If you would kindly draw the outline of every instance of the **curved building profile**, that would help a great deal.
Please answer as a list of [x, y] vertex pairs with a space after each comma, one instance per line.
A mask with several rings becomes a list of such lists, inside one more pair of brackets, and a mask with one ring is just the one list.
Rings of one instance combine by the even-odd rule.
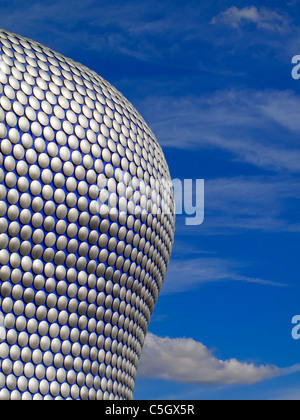
[[96, 73], [38, 43], [0, 29], [0, 332], [0, 399], [132, 399], [138, 364], [150, 319], [166, 274], [174, 237], [174, 201], [168, 166], [156, 138], [133, 106], [112, 86]]

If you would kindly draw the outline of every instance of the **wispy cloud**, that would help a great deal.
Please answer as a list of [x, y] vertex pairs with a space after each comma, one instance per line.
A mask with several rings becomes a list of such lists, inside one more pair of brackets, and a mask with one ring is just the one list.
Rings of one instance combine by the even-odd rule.
[[[164, 63], [166, 55], [176, 60], [176, 55], [183, 50], [178, 45], [193, 39], [199, 28], [198, 18], [201, 14], [198, 9], [192, 13], [190, 4], [178, 4], [169, 1], [161, 2], [154, 0], [141, 2], [134, 0], [127, 2], [117, 0], [113, 2], [106, 2], [94, 0], [88, 0], [84, 2], [77, 0], [71, 0], [67, 2], [55, 0], [49, 3], [34, 0], [30, 2], [23, 1], [22, 7], [12, 9], [6, 5], [0, 5], [0, 23], [4, 28], [30, 37], [34, 37], [41, 42], [47, 42], [59, 49], [59, 45], [67, 50], [79, 47], [110, 55], [122, 54], [131, 56], [139, 60]], [[61, 38], [65, 40], [61, 46]], [[180, 19], [182, 24], [177, 25]]]
[[[203, 233], [212, 234], [221, 234], [233, 232], [253, 231], [268, 232], [300, 232], [299, 215], [299, 199], [300, 183], [299, 178], [266, 176], [248, 177], [242, 177], [210, 179], [206, 180], [205, 205], [205, 220], [201, 228]], [[293, 213], [290, 212], [293, 207]]]
[[233, 358], [225, 361], [218, 359], [211, 350], [201, 343], [192, 339], [184, 338], [180, 338], [174, 339], [166, 337], [163, 338], [149, 333], [146, 338], [138, 372], [139, 376], [149, 378], [156, 378], [183, 383], [191, 383], [201, 385], [219, 385], [252, 384], [276, 377], [291, 374], [300, 370], [300, 366], [296, 365], [285, 369], [270, 365], [258, 365], [254, 363], [243, 362]]
[[268, 400], [281, 401], [295, 401], [300, 400], [300, 390], [299, 386], [294, 386], [296, 387], [290, 387], [271, 392], [269, 392], [268, 399]]
[[257, 28], [266, 30], [274, 32], [282, 32], [289, 28], [289, 19], [285, 16], [278, 12], [264, 7], [258, 8], [255, 6], [249, 6], [242, 8], [240, 8], [233, 6], [222, 12], [217, 16], [212, 19], [211, 23], [216, 24], [225, 24], [237, 29], [246, 24], [249, 23], [256, 25]]
[[[233, 68], [225, 58], [240, 53], [241, 41], [244, 52], [249, 50], [249, 56], [253, 56], [251, 49], [258, 41], [255, 33], [241, 39], [234, 34], [225, 33], [223, 25], [240, 26], [245, 22], [253, 22], [254, 28], [265, 28], [264, 34], [260, 31], [259, 43], [267, 45], [274, 56], [274, 51], [280, 51], [277, 58], [282, 61], [282, 40], [275, 42], [269, 37], [276, 32], [282, 35], [285, 29], [289, 28], [288, 17], [276, 11], [252, 6], [245, 9], [231, 8], [212, 19], [215, 25], [209, 24], [216, 9], [214, 2], [210, 5], [194, 0], [185, 3], [168, 0], [161, 2], [157, 0], [146, 0], [142, 2], [135, 0], [128, 2], [117, 0], [110, 2], [91, 0], [82, 1], [78, 0], [43, 2], [14, 0], [21, 5], [15, 8], [11, 2], [0, 4], [0, 27], [37, 40], [66, 55], [75, 58], [79, 50], [88, 51], [96, 63], [100, 53], [102, 58], [118, 58], [123, 55], [137, 60], [167, 68], [183, 69], [191, 74], [193, 71], [214, 74], [218, 77], [222, 74], [234, 74], [239, 75], [244, 71], [243, 67]], [[296, 26], [288, 33], [289, 41], [284, 43], [286, 49], [292, 45], [299, 45], [298, 36], [292, 35]], [[219, 30], [223, 32], [219, 37]]]
[[[203, 284], [214, 284], [218, 282], [235, 281], [257, 284], [262, 286], [287, 287], [287, 283], [273, 281], [269, 279], [265, 279], [243, 275], [241, 271], [246, 270], [245, 265], [232, 260], [214, 257], [201, 256], [203, 257], [185, 257], [183, 262], [182, 258], [173, 258], [170, 263], [165, 282], [162, 289], [162, 294], [167, 295], [184, 292], [196, 290]], [[184, 281], [182, 281], [183, 277], [182, 269], [184, 263]]]
[[140, 103], [140, 108], [163, 146], [182, 149], [217, 149], [230, 152], [236, 160], [242, 161], [267, 170], [300, 173], [300, 155], [297, 131], [299, 127], [298, 118], [293, 119], [300, 107], [300, 99], [296, 94], [289, 91], [258, 91], [233, 89], [226, 91], [218, 91], [210, 95], [179, 97], [149, 97]]
[[187, 231], [185, 224], [185, 216], [178, 215], [176, 228], [177, 238], [188, 233], [189, 237], [195, 237], [200, 234], [206, 236], [217, 236], [244, 234], [251, 232], [258, 232], [262, 234], [278, 234], [287, 233], [298, 234], [300, 230], [299, 218], [300, 214], [300, 178], [291, 176], [247, 176], [205, 179], [204, 222], [195, 229]]

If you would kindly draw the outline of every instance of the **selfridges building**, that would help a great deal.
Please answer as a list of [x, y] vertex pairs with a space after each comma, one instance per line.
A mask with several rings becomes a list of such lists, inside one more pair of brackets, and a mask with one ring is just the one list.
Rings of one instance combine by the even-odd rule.
[[173, 243], [175, 218], [173, 193], [168, 166], [156, 138], [133, 106], [112, 86], [96, 73], [38, 43], [0, 29], [0, 341], [0, 399], [92, 399], [132, 399], [138, 365], [150, 318], [165, 278]]

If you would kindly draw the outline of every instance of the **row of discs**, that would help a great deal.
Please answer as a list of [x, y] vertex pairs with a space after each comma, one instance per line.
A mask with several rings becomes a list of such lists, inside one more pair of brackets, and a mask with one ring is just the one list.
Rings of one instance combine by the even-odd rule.
[[138, 364], [151, 315], [164, 280], [172, 248], [174, 232], [174, 205], [169, 172], [163, 153], [150, 129], [130, 103], [111, 85], [91, 70], [37, 43], [0, 29], [0, 309], [3, 314], [5, 337], [0, 340], [0, 399], [132, 399]]

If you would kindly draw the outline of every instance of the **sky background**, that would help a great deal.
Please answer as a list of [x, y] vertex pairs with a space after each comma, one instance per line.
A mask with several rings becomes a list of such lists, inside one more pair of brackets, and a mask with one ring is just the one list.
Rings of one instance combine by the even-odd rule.
[[299, 250], [300, 221], [300, 82], [292, 79], [292, 57], [300, 53], [299, 0], [280, 2], [272, 0], [259, 1], [189, 0], [112, 0], [58, 1], [12, 0], [0, 4], [0, 27], [35, 40], [90, 67], [114, 85], [131, 101], [148, 123], [164, 150], [173, 179], [205, 179], [205, 221], [200, 227], [185, 226], [185, 216], [177, 217], [174, 251], [165, 283], [150, 325], [136, 384], [135, 399], [300, 399], [300, 341], [294, 341], [291, 336], [293, 316], [300, 313]]

